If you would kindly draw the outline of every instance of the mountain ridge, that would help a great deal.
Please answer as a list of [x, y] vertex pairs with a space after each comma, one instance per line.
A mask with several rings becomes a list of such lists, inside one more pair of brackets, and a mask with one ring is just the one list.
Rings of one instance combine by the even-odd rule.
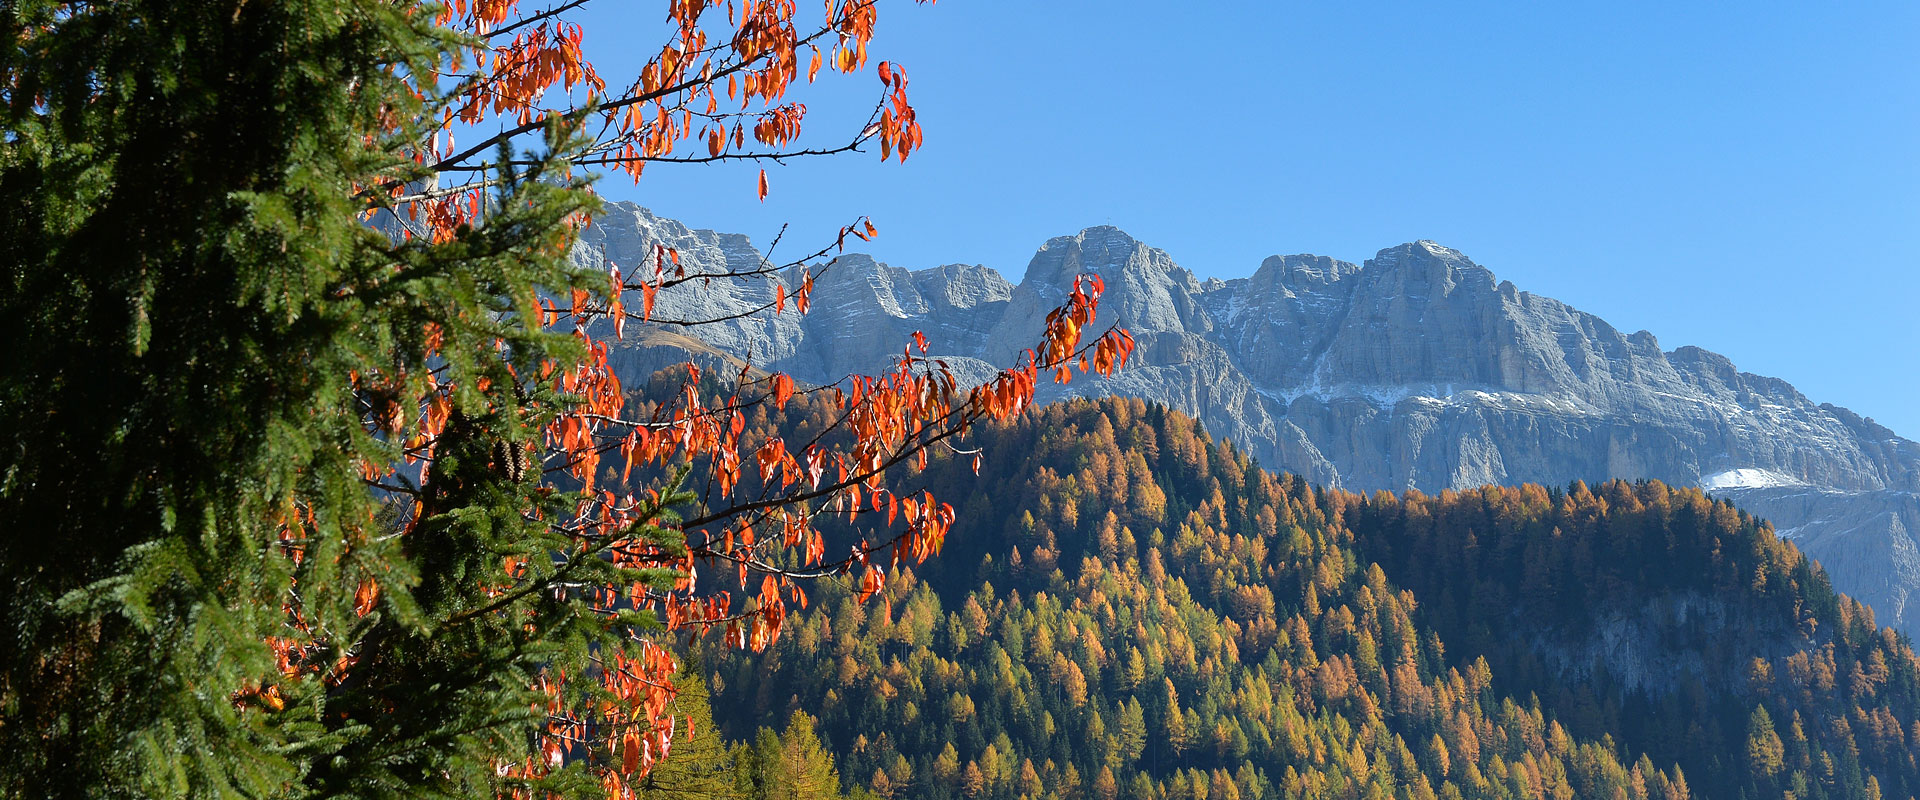
[[[1521, 290], [1458, 251], [1425, 239], [1386, 248], [1360, 265], [1315, 255], [1271, 256], [1247, 278], [1203, 280], [1168, 255], [1112, 226], [1096, 226], [1042, 243], [1017, 284], [985, 266], [948, 265], [909, 271], [857, 254], [842, 255], [814, 287], [812, 314], [760, 315], [687, 329], [721, 351], [817, 384], [886, 368], [916, 330], [963, 383], [983, 380], [1036, 342], [1045, 312], [1058, 305], [1079, 273], [1099, 273], [1106, 285], [1099, 322], [1126, 325], [1139, 343], [1132, 364], [1112, 379], [1041, 385], [1039, 401], [1108, 394], [1140, 397], [1189, 413], [1269, 466], [1349, 490], [1465, 489], [1477, 486], [1643, 478], [1712, 489], [1757, 505], [1839, 575], [1878, 575], [1866, 585], [1841, 585], [1908, 630], [1905, 596], [1920, 583], [1920, 560], [1895, 557], [1906, 548], [1920, 551], [1900, 498], [1920, 489], [1920, 445], [1842, 407], [1812, 401], [1784, 380], [1740, 371], [1724, 356], [1691, 345], [1665, 350], [1650, 331], [1625, 332], [1562, 301]], [[762, 256], [744, 236], [692, 229], [631, 204], [613, 204], [585, 231], [573, 257], [584, 266], [642, 264], [658, 243], [677, 249], [689, 270], [758, 268]], [[700, 320], [732, 315], [773, 300], [779, 275], [661, 291], [654, 313], [665, 320]], [[1796, 487], [1815, 487], [1874, 510], [1841, 516], [1773, 498]], [[642, 374], [677, 359], [671, 348], [629, 353], [615, 347], [614, 365], [625, 375]], [[1747, 486], [1740, 478], [1777, 475], [1777, 486]]]

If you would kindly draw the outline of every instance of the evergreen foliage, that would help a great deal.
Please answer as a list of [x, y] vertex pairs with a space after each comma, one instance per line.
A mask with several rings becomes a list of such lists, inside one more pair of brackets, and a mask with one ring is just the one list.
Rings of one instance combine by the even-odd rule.
[[[529, 758], [537, 668], [586, 662], [591, 641], [637, 619], [597, 620], [566, 599], [492, 598], [484, 590], [507, 558], [531, 556], [537, 572], [559, 541], [524, 515], [554, 503], [511, 457], [564, 399], [528, 376], [548, 357], [579, 357], [569, 338], [541, 331], [516, 303], [581, 279], [560, 257], [590, 199], [577, 184], [553, 177], [549, 152], [495, 185], [487, 225], [433, 240], [392, 238], [365, 225], [364, 211], [427, 173], [403, 154], [424, 132], [407, 126], [436, 118], [444, 98], [416, 96], [407, 79], [442, 64], [456, 40], [412, 4], [365, 0], [230, 3], [127, 0], [80, 4], [35, 0], [4, 4], [5, 148], [1, 150], [0, 333], [10, 352], [0, 363], [0, 636], [0, 796], [467, 796], [500, 785], [497, 760]], [[383, 425], [429, 374], [459, 378], [431, 492], [368, 492], [361, 465], [402, 463], [409, 454], [397, 428]], [[600, 563], [594, 579], [647, 580]], [[550, 127], [549, 149], [566, 150], [566, 130]], [[390, 535], [404, 517], [419, 520], [404, 540]], [[353, 680], [327, 677], [353, 663]]]

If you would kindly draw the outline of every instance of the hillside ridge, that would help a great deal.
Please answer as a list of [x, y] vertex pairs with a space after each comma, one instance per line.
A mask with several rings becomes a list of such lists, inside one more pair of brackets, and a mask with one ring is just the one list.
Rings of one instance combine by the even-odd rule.
[[[820, 716], [819, 730], [852, 785], [901, 798], [1165, 798], [1625, 798], [1629, 800], [1910, 798], [1920, 786], [1920, 658], [1865, 607], [1834, 592], [1819, 567], [1732, 504], [1654, 481], [1354, 494], [1267, 471], [1181, 413], [1131, 398], [1058, 402], [975, 432], [987, 464], [943, 452], [923, 472], [895, 477], [893, 491], [924, 487], [957, 505], [958, 519], [938, 558], [895, 563], [882, 598], [861, 604], [848, 586], [830, 585], [764, 654], [716, 653], [709, 667], [718, 719], [739, 737], [801, 709]], [[851, 524], [870, 536], [886, 523], [864, 518]]]

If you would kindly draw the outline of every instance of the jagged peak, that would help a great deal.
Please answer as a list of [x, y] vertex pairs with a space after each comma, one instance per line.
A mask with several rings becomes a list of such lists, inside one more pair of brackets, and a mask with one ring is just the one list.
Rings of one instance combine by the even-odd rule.
[[1095, 239], [1124, 241], [1133, 243], [1137, 243], [1140, 241], [1115, 225], [1097, 225], [1084, 228], [1074, 237], [1084, 241]]
[[1408, 259], [1434, 259], [1466, 265], [1478, 266], [1461, 251], [1440, 244], [1431, 240], [1421, 239], [1382, 249], [1368, 262], [1398, 263]]
[[694, 228], [677, 219], [660, 215], [648, 208], [632, 201], [623, 200], [607, 203], [595, 221], [625, 216], [639, 220], [651, 226], [662, 226], [691, 233], [708, 233], [721, 236], [721, 232], [708, 229]]
[[1129, 250], [1142, 245], [1140, 241], [1120, 228], [1112, 225], [1099, 225], [1084, 228], [1074, 234], [1063, 235], [1052, 237], [1042, 244], [1036, 254], [1063, 249], [1118, 249]]
[[1051, 238], [1038, 249], [1029, 263], [1022, 283], [1035, 282], [1038, 287], [1064, 289], [1075, 276], [1087, 272], [1101, 273], [1109, 281], [1130, 275], [1140, 276], [1164, 274], [1199, 291], [1199, 281], [1191, 272], [1176, 264], [1170, 255], [1137, 239], [1116, 226], [1101, 225], [1085, 228], [1076, 234]]
[[1362, 271], [1377, 276], [1390, 276], [1401, 285], [1424, 284], [1441, 289], [1443, 293], [1465, 284], [1491, 291], [1495, 289], [1498, 281], [1490, 270], [1474, 262], [1462, 252], [1428, 240], [1422, 239], [1381, 250], [1363, 266]]

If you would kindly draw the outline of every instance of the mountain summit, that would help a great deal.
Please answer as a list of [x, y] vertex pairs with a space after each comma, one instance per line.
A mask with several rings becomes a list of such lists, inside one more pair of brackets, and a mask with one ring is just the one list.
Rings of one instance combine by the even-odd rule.
[[[1523, 292], [1454, 249], [1425, 240], [1386, 248], [1361, 265], [1311, 255], [1271, 256], [1248, 278], [1202, 281], [1167, 254], [1107, 225], [1046, 241], [1015, 286], [987, 267], [952, 265], [909, 272], [860, 255], [843, 255], [816, 287], [811, 315], [759, 316], [698, 328], [708, 345], [721, 353], [821, 384], [887, 367], [914, 330], [926, 332], [933, 352], [965, 379], [981, 380], [1037, 340], [1045, 311], [1058, 305], [1079, 273], [1097, 273], [1106, 283], [1100, 319], [1126, 325], [1139, 343], [1133, 362], [1113, 379], [1042, 385], [1042, 401], [1091, 394], [1141, 397], [1190, 413], [1270, 467], [1350, 490], [1443, 490], [1481, 486], [1645, 478], [1728, 494], [1775, 525], [1828, 567], [1837, 587], [1873, 605], [1884, 622], [1914, 631], [1905, 603], [1920, 581], [1920, 446], [1843, 408], [1811, 401], [1783, 380], [1739, 372], [1726, 357], [1691, 346], [1665, 351], [1649, 332], [1625, 333], [1560, 301]], [[642, 264], [657, 242], [677, 249], [688, 269], [757, 266], [761, 257], [742, 236], [695, 230], [620, 202], [587, 229], [573, 257], [584, 264]], [[772, 300], [773, 278], [663, 290], [655, 314], [664, 319], [713, 319]], [[681, 349], [638, 343], [615, 354], [615, 367], [639, 373], [683, 357]]]

